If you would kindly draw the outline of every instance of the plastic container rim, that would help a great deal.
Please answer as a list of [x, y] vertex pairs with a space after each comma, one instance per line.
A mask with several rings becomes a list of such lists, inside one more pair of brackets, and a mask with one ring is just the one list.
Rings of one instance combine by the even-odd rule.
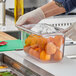
[[[18, 28], [23, 31], [24, 31], [28, 33], [40, 35], [44, 36], [42, 35], [63, 35], [63, 36], [65, 35], [61, 32], [57, 32], [49, 33], [43, 33], [45, 34], [38, 33], [34, 31], [30, 30], [26, 28], [23, 28], [24, 25], [20, 26], [15, 26]], [[51, 24], [46, 24], [48, 26], [56, 28], [60, 30], [60, 28], [52, 26], [49, 25]], [[33, 25], [32, 26], [37, 24], [28, 24], [24, 26], [31, 25], [29, 26]], [[43, 24], [45, 23], [38, 23], [39, 26], [39, 24]]]

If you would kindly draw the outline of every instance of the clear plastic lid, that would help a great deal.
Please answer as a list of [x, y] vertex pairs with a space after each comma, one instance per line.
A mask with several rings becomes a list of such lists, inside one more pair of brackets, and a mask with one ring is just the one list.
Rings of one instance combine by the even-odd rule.
[[63, 29], [56, 27], [54, 27], [48, 24], [42, 23], [44, 24], [38, 23], [40, 24], [31, 24], [19, 26], [17, 26], [19, 29], [24, 31], [28, 33], [40, 35], [49, 34], [54, 34], [59, 33], [61, 36], [62, 34], [60, 31]]

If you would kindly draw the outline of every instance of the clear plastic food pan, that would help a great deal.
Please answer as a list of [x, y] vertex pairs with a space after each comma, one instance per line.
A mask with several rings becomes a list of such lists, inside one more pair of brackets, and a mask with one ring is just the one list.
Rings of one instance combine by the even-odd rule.
[[29, 34], [27, 38], [25, 39], [24, 52], [28, 54], [32, 57], [40, 61], [46, 62], [47, 61], [53, 61], [57, 62], [63, 59], [64, 53], [64, 45], [65, 39], [63, 33], [62, 33], [59, 31], [60, 29], [56, 27], [53, 27], [49, 25], [45, 24], [30, 24], [28, 25], [16, 26], [23, 31], [27, 32]]

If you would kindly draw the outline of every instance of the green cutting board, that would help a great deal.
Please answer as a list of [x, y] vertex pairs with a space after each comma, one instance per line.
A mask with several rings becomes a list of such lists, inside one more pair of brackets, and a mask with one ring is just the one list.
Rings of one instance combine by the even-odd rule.
[[9, 43], [6, 44], [8, 45], [0, 46], [0, 52], [5, 51], [12, 51], [18, 49], [23, 49], [23, 44], [21, 40], [4, 40]]

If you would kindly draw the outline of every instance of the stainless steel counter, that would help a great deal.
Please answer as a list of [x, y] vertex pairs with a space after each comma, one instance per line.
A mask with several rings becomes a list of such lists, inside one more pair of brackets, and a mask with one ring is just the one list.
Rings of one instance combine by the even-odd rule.
[[[6, 52], [6, 53], [0, 53], [0, 65], [4, 64], [7, 65], [11, 69], [11, 71], [13, 71], [14, 73], [17, 74], [18, 76], [55, 76], [45, 70], [44, 70], [41, 68], [40, 67], [36, 66], [34, 64], [30, 62], [29, 61], [17, 55], [18, 52]], [[9, 53], [12, 53], [9, 55]], [[15, 57], [17, 57], [15, 58]], [[14, 53], [15, 53], [15, 54]], [[14, 54], [14, 55], [13, 54]], [[12, 55], [12, 56], [11, 56]], [[17, 59], [16, 59], [17, 58]]]
[[[52, 62], [48, 63], [43, 63], [36, 60], [32, 58], [27, 55], [22, 51], [18, 51], [20, 52], [16, 51], [17, 52], [13, 51], [11, 52], [4, 52], [5, 55], [11, 58], [11, 60], [8, 58], [4, 59], [7, 61], [8, 61], [9, 64], [13, 62], [12, 61], [13, 59], [16, 64], [16, 66], [15, 67], [21, 71], [26, 74], [26, 75], [27, 76], [72, 76], [76, 76], [76, 61], [74, 61], [65, 57], [64, 56], [63, 60], [57, 63], [50, 63]], [[21, 64], [22, 66], [23, 67], [20, 66]], [[28, 75], [27, 74], [27, 73], [30, 74]]]

